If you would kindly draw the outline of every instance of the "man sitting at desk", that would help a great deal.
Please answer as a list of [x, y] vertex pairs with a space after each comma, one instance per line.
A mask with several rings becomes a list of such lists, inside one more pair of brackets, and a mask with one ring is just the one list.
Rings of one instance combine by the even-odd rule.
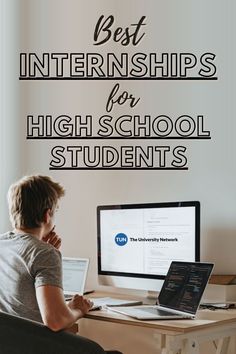
[[8, 199], [10, 218], [14, 229], [0, 236], [0, 263], [1, 275], [0, 298], [0, 309], [6, 312], [43, 323], [54, 331], [67, 328], [89, 311], [91, 303], [77, 294], [67, 305], [64, 299], [62, 281], [62, 264], [59, 249], [62, 242], [54, 230], [54, 218], [59, 199], [64, 195], [64, 188], [47, 176], [30, 176], [22, 179], [10, 187], [8, 194]]
[[[36, 175], [23, 178], [11, 186], [8, 193], [9, 214], [14, 229], [0, 236], [0, 277], [1, 281], [0, 292], [0, 310], [18, 316], [43, 323], [55, 332], [69, 327], [88, 312], [93, 303], [76, 294], [67, 304], [64, 299], [62, 281], [62, 264], [60, 250], [61, 240], [54, 230], [54, 219], [59, 200], [65, 193], [64, 188], [49, 177]], [[110, 353], [119, 353], [117, 350]], [[100, 346], [101, 352], [105, 353]]]

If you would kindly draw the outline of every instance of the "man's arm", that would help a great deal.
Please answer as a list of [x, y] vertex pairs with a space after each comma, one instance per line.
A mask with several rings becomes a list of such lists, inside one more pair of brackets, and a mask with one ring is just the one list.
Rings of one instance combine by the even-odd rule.
[[78, 295], [74, 296], [72, 300], [66, 304], [63, 293], [62, 289], [56, 286], [47, 285], [43, 285], [36, 288], [36, 296], [43, 322], [45, 325], [54, 331], [58, 331], [69, 327], [88, 312], [92, 305], [91, 302]]

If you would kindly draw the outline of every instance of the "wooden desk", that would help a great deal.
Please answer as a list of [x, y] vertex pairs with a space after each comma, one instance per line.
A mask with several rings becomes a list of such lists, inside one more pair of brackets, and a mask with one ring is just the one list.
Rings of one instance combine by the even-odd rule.
[[104, 309], [104, 310], [90, 312], [86, 316], [87, 319], [109, 322], [152, 329], [152, 335], [154, 335], [156, 344], [157, 352], [161, 352], [161, 354], [200, 354], [200, 344], [210, 341], [214, 342], [215, 354], [224, 354], [228, 353], [228, 350], [230, 338], [234, 339], [236, 332], [236, 309], [230, 310], [216, 310], [218, 311], [202, 310], [199, 311], [195, 320], [175, 320], [153, 321], [142, 321], [133, 319], [127, 316]]

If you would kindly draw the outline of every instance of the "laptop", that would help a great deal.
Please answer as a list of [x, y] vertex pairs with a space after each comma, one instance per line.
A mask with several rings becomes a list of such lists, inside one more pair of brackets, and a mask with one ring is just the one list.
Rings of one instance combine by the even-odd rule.
[[122, 307], [115, 307], [109, 308], [110, 310], [121, 313], [140, 320], [154, 320], [171, 319], [194, 318], [200, 303], [204, 291], [212, 271], [214, 265], [212, 263], [184, 262], [173, 261], [171, 264], [160, 292], [158, 299], [158, 305], [151, 306], [133, 307], [126, 308]]
[[88, 269], [89, 263], [89, 259], [87, 258], [75, 258], [63, 257], [62, 260], [63, 282], [63, 288], [65, 299], [70, 299], [73, 295], [77, 294], [82, 295], [84, 294], [85, 284], [87, 276]]

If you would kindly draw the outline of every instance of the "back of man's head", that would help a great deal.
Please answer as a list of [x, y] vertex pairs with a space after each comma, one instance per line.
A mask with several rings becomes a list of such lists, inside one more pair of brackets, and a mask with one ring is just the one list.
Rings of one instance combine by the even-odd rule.
[[8, 200], [10, 219], [13, 227], [18, 228], [35, 228], [40, 226], [44, 220], [45, 213], [49, 208], [53, 214], [54, 213], [59, 199], [63, 196], [65, 192], [63, 187], [58, 183], [54, 181], [48, 176], [34, 175], [22, 177], [23, 178], [10, 186], [8, 193]]

